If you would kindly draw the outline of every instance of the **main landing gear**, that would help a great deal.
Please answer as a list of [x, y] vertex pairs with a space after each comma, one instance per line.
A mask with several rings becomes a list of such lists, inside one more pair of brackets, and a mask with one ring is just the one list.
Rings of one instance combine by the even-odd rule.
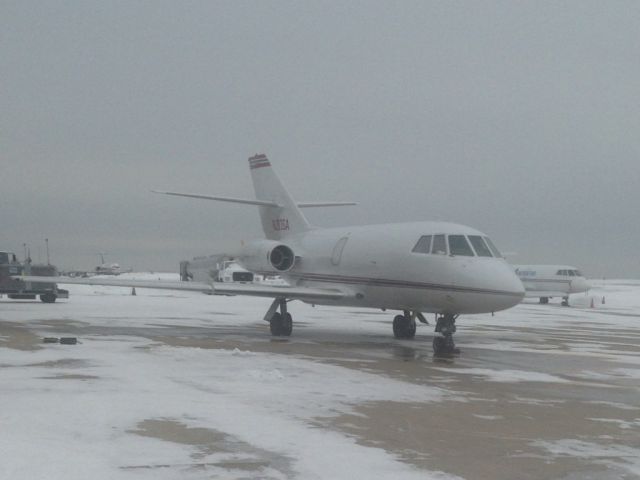
[[460, 353], [460, 349], [456, 348], [453, 339], [453, 335], [456, 330], [455, 321], [458, 315], [448, 314], [443, 314], [437, 318], [437, 320], [435, 329], [436, 335], [433, 340], [433, 348], [435, 356], [447, 356]]
[[[287, 302], [286, 298], [276, 298], [265, 316], [265, 320], [269, 321], [271, 334], [274, 336], [290, 336], [292, 332], [292, 316], [287, 310]], [[278, 307], [280, 311], [277, 311]]]
[[403, 315], [398, 315], [394, 318], [393, 323], [393, 329], [394, 337], [400, 339], [414, 339], [416, 331], [415, 312], [413, 315], [408, 311], [405, 310]]

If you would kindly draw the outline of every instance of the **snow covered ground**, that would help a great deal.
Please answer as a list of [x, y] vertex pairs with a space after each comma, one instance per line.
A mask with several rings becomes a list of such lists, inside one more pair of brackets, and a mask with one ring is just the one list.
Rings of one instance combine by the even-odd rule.
[[[133, 297], [129, 288], [68, 285], [71, 299], [51, 305], [2, 299], [0, 308], [0, 479], [165, 479], [186, 478], [263, 479], [640, 478], [640, 281], [611, 280], [597, 283], [588, 295], [574, 295], [571, 308], [525, 302], [511, 311], [460, 318], [457, 339], [463, 355], [446, 361], [431, 358], [432, 326], [420, 326], [415, 341], [392, 339], [391, 312], [322, 307], [291, 303], [295, 334], [289, 339], [272, 339], [262, 318], [270, 300], [240, 297], [222, 297], [139, 289]], [[78, 337], [78, 345], [44, 344], [43, 337]], [[172, 275], [145, 274], [145, 278], [174, 279]]]

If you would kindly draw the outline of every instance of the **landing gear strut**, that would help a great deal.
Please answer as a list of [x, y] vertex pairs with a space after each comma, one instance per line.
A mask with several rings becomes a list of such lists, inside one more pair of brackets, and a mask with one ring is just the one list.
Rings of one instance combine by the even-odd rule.
[[405, 310], [403, 315], [398, 315], [394, 318], [393, 325], [393, 331], [395, 338], [402, 339], [412, 339], [415, 337], [416, 329], [415, 314], [411, 315], [409, 311]]
[[[287, 311], [287, 301], [284, 297], [275, 299], [265, 317], [265, 320], [269, 321], [271, 334], [274, 336], [290, 336], [292, 332], [292, 316]], [[279, 308], [280, 312], [275, 311]]]
[[435, 329], [436, 335], [433, 340], [434, 356], [445, 356], [460, 353], [460, 349], [456, 348], [453, 339], [453, 334], [456, 330], [455, 321], [458, 315], [446, 314], [442, 314], [437, 320]]

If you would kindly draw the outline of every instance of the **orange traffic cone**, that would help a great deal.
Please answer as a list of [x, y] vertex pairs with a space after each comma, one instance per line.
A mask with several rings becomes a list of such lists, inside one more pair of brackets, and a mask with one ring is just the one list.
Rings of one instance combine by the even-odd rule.
[[603, 295], [602, 299], [602, 302], [600, 303], [605, 304], [605, 297]]
[[134, 296], [136, 296], [136, 291], [135, 287], [132, 287], [131, 295]]
[[591, 299], [590, 308], [595, 308], [594, 303], [594, 301], [593, 296]]

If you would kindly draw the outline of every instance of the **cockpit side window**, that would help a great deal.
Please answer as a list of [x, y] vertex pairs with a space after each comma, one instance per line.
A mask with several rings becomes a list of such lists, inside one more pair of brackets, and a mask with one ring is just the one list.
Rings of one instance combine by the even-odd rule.
[[448, 235], [449, 247], [450, 255], [469, 256], [474, 256], [473, 250], [471, 248], [465, 236], [463, 235]]
[[570, 276], [575, 276], [575, 271], [573, 270], [569, 270], [567, 271], [569, 275]]
[[422, 253], [426, 254], [430, 253], [431, 249], [432, 235], [428, 235], [426, 236], [422, 236], [418, 241], [411, 252], [418, 253]]
[[481, 257], [492, 257], [491, 252], [484, 241], [481, 236], [475, 235], [470, 235], [468, 237], [477, 255]]
[[431, 253], [433, 254], [446, 255], [447, 253], [445, 235], [434, 235]]
[[484, 239], [486, 243], [491, 251], [493, 253], [494, 257], [500, 258], [504, 257], [502, 255], [492, 242], [489, 237], [484, 237]]
[[567, 270], [563, 270], [565, 269], [561, 270], [557, 270], [559, 271], [555, 274], [561, 276], [566, 276], [568, 275]]
[[575, 276], [583, 277], [582, 276], [584, 275], [578, 270], [574, 270]]

